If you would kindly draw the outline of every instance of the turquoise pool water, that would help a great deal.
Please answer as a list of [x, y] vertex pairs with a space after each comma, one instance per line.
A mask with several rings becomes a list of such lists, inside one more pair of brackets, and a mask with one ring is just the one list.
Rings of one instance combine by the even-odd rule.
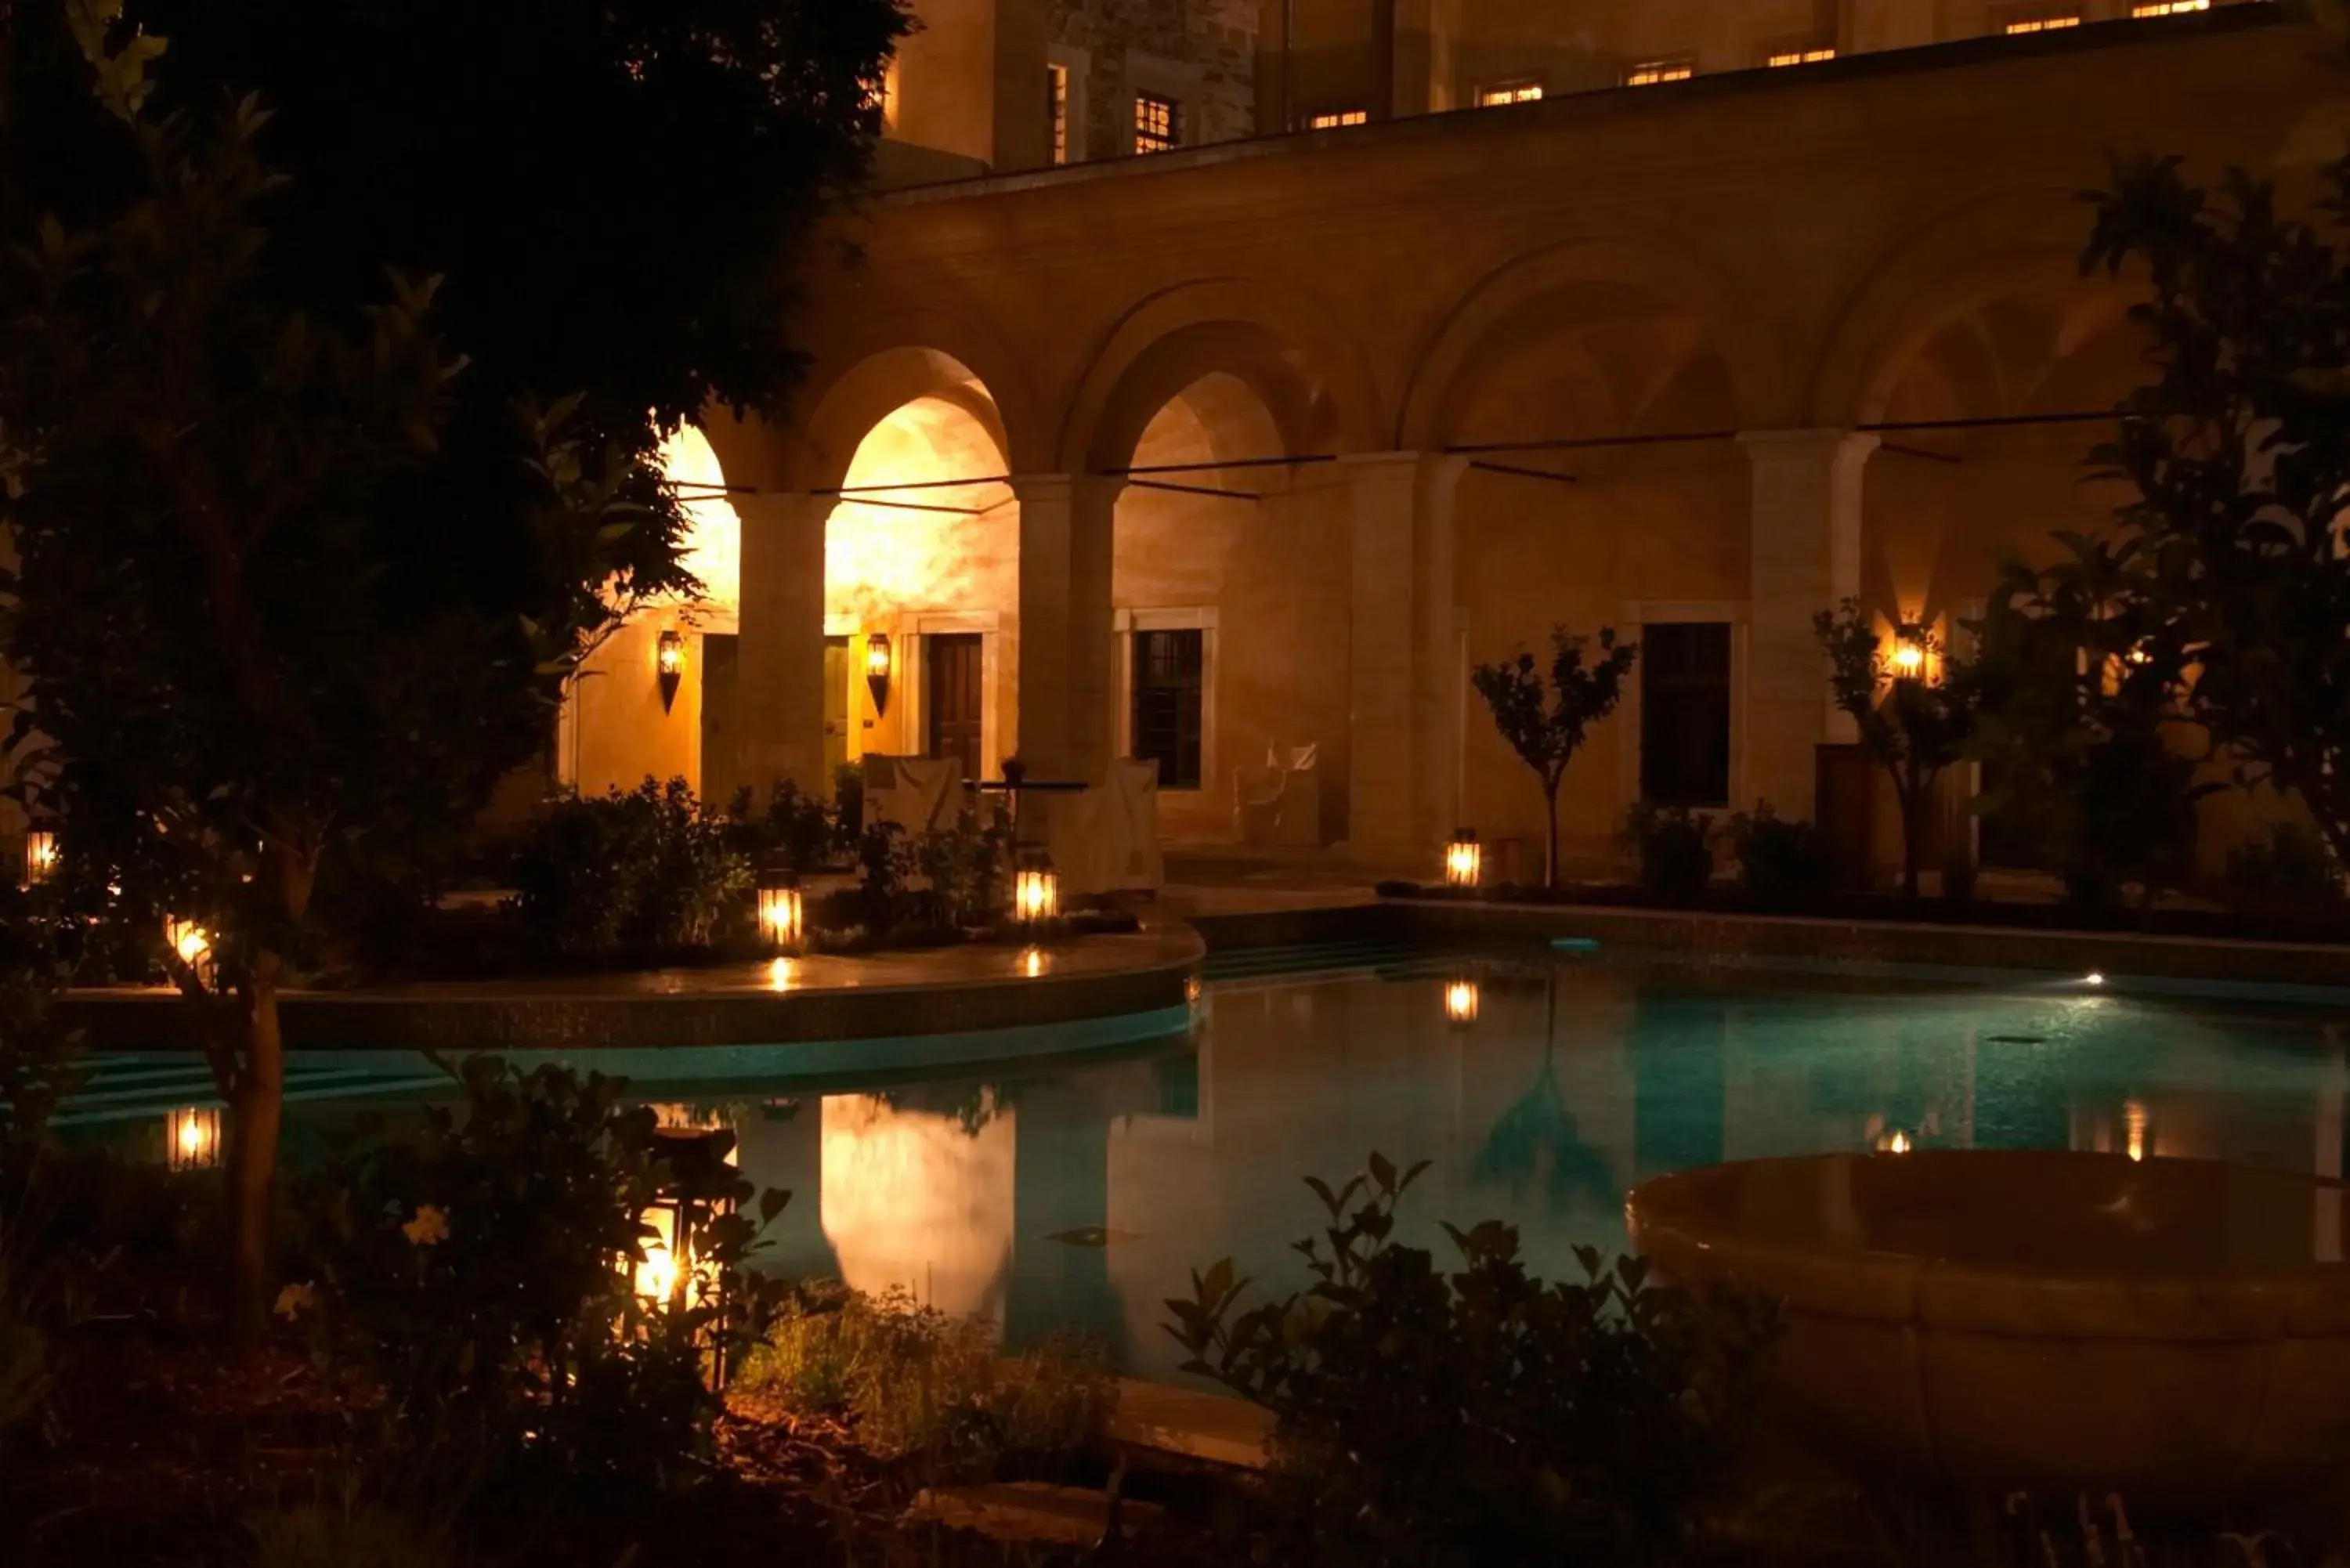
[[[663, 1054], [671, 1081], [646, 1093], [736, 1127], [747, 1175], [795, 1195], [772, 1233], [775, 1267], [905, 1289], [948, 1310], [987, 1314], [1015, 1345], [1075, 1322], [1105, 1335], [1131, 1371], [1167, 1376], [1179, 1357], [1158, 1326], [1189, 1269], [1227, 1255], [1269, 1283], [1296, 1282], [1288, 1242], [1312, 1230], [1317, 1210], [1299, 1178], [1350, 1174], [1370, 1151], [1434, 1162], [1409, 1212], [1422, 1238], [1440, 1221], [1509, 1220], [1540, 1269], [1567, 1273], [1576, 1242], [1621, 1245], [1623, 1194], [1648, 1176], [1725, 1158], [1896, 1147], [2069, 1147], [2228, 1158], [2338, 1176], [2343, 1168], [2350, 1008], [2151, 997], [2073, 981], [1970, 980], [1947, 983], [1542, 953], [1461, 958], [1347, 949], [1245, 955], [1218, 964], [1190, 1030], [1149, 1040], [1068, 1036], [986, 1069], [897, 1067], [879, 1079], [831, 1063], [817, 1077], [786, 1077], [738, 1053], [696, 1076], [693, 1053]], [[440, 1091], [421, 1061], [303, 1064], [293, 1112], [296, 1151], [365, 1112]], [[113, 1060], [74, 1109], [116, 1137], [161, 1139], [162, 1110], [204, 1093], [198, 1064]]]

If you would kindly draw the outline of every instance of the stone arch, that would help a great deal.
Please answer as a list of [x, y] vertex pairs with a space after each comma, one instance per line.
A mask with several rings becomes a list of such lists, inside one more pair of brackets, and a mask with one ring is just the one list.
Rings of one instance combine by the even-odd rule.
[[1063, 472], [1097, 472], [1125, 467], [1149, 424], [1170, 401], [1211, 375], [1227, 375], [1245, 384], [1266, 411], [1285, 452], [1249, 455], [1301, 455], [1318, 451], [1373, 451], [1380, 430], [1376, 381], [1359, 348], [1311, 295], [1289, 286], [1227, 276], [1179, 286], [1145, 299], [1119, 320], [1090, 358], [1062, 422], [1058, 448]]
[[1644, 240], [1584, 239], [1561, 244], [1501, 263], [1484, 274], [1426, 337], [1403, 396], [1395, 444], [1401, 450], [1430, 450], [1446, 444], [1464, 393], [1479, 379], [1481, 357], [1548, 302], [1583, 296], [1595, 306], [1609, 297], [1663, 317], [1659, 368], [1667, 374], [1641, 395], [1624, 400], [1635, 419], [1669, 379], [1702, 357], [1717, 358], [1725, 369], [1733, 410], [1748, 407], [1765, 357], [1728, 282], [1686, 247]]
[[2087, 229], [2074, 191], [2052, 186], [1981, 193], [1930, 215], [1890, 241], [1842, 292], [1804, 376], [1800, 401], [1804, 422], [1825, 428], [1846, 428], [1882, 421], [1898, 382], [1936, 337], [2003, 299], [2032, 295], [2066, 299], [2064, 331], [2074, 339], [2117, 322], [2127, 296], [2119, 285], [2081, 277], [2077, 261]]

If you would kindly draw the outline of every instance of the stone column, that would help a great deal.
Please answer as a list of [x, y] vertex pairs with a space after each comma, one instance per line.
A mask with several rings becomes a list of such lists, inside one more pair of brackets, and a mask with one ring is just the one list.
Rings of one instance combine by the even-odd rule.
[[1828, 688], [1826, 660], [1813, 631], [1813, 616], [1860, 592], [1862, 480], [1865, 464], [1879, 438], [1841, 430], [1751, 432], [1739, 437], [1752, 462], [1750, 628], [1746, 675], [1746, 801], [1768, 799], [1783, 818], [1814, 815], [1815, 747], [1853, 739], [1850, 719], [1835, 709]]
[[1347, 458], [1340, 462], [1351, 515], [1351, 697], [1348, 842], [1357, 850], [1400, 855], [1435, 847], [1454, 825], [1460, 682], [1453, 655], [1453, 509], [1462, 460], [1401, 452]]
[[741, 608], [736, 725], [741, 739], [737, 776], [763, 799], [776, 782], [789, 781], [806, 792], [826, 793], [831, 782], [824, 776], [825, 532], [836, 498], [760, 494], [732, 497], [741, 523]]
[[1018, 579], [1017, 753], [1034, 779], [1099, 782], [1108, 759], [1112, 676], [1110, 587], [1114, 511], [1121, 483], [1086, 477], [1046, 475], [1016, 479], [1013, 484], [1020, 510]]

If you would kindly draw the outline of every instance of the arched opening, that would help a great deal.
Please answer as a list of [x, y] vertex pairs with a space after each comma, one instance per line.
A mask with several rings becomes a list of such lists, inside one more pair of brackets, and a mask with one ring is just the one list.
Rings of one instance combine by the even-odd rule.
[[[1740, 692], [1749, 596], [1751, 464], [1731, 435], [1743, 423], [1728, 358], [1700, 313], [1634, 284], [1602, 276], [1544, 290], [1493, 316], [1465, 350], [1427, 418], [1430, 443], [1464, 450], [1455, 504], [1457, 603], [1475, 608], [1461, 628], [1458, 680], [1466, 694], [1470, 668], [1530, 650], [1547, 664], [1550, 629], [1562, 623], [1586, 638], [1609, 626], [1645, 649], [1615, 721], [1595, 727], [1566, 775], [1559, 806], [1562, 846], [1569, 859], [1606, 860], [1631, 801], [1717, 808], [1740, 804], [1744, 742]], [[1464, 695], [1460, 790], [1463, 817], [1485, 833], [1492, 876], [1537, 878], [1545, 828], [1541, 792], [1473, 695]]]

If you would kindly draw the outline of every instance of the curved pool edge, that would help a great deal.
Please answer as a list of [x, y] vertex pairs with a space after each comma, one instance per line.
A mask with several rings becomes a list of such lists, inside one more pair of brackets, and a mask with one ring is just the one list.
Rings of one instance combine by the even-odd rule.
[[[1043, 951], [1044, 973], [1022, 972], [1017, 953], [1002, 952], [1001, 972], [961, 972], [921, 980], [919, 963], [873, 964], [838, 982], [761, 986], [728, 971], [593, 977], [576, 981], [427, 984], [378, 992], [290, 992], [280, 1002], [286, 1048], [313, 1060], [334, 1054], [402, 1052], [593, 1054], [693, 1048], [855, 1047], [858, 1065], [935, 1038], [983, 1036], [1126, 1019], [1172, 1020], [1188, 1012], [1199, 981], [1205, 944], [1188, 926], [1170, 925], [1128, 937], [1086, 938]], [[57, 1004], [61, 1023], [81, 1031], [88, 1050], [111, 1054], [194, 1053], [186, 1006], [175, 993], [155, 989], [70, 992]]]

